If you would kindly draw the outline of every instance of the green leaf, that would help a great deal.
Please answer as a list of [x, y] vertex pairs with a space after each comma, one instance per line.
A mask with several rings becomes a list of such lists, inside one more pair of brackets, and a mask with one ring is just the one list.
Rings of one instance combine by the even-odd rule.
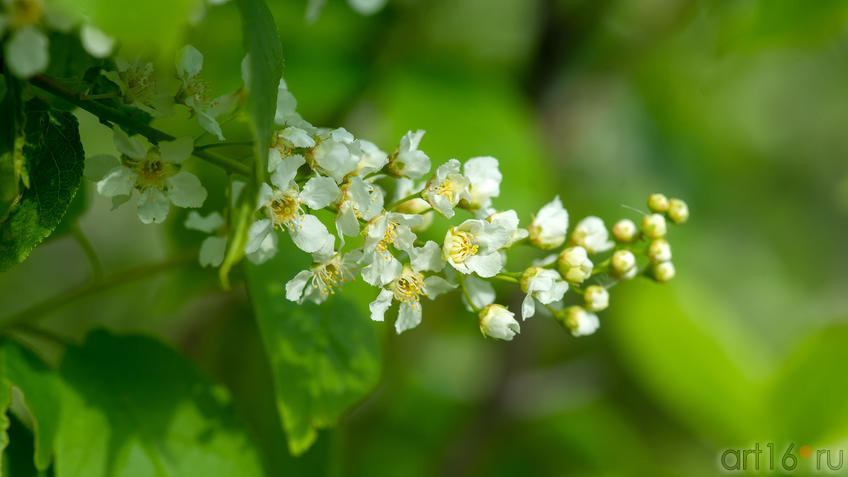
[[256, 450], [236, 417], [227, 392], [204, 376], [178, 353], [155, 339], [141, 336], [118, 336], [99, 329], [89, 334], [82, 346], [69, 347], [60, 366], [60, 374], [66, 383], [63, 415], [56, 447], [58, 475], [63, 477], [134, 476], [257, 476], [262, 474]]
[[0, 104], [0, 225], [7, 219], [12, 207], [19, 201], [23, 168], [23, 109], [20, 101], [18, 81], [10, 75], [1, 76], [4, 94]]
[[35, 441], [34, 461], [36, 469], [43, 470], [49, 467], [57, 433], [60, 413], [61, 393], [60, 383], [56, 374], [35, 355], [10, 341], [3, 341], [0, 345], [0, 402], [3, 408], [2, 419], [3, 434], [0, 438], [0, 444], [3, 448], [9, 442], [4, 430], [10, 425], [4, 409], [10, 404], [12, 386], [20, 390], [31, 420]]
[[50, 109], [42, 100], [32, 99], [25, 106], [25, 141], [22, 151], [29, 177], [29, 187], [21, 194], [17, 203], [9, 211], [9, 215], [0, 225], [0, 271], [5, 270], [24, 260], [33, 248], [53, 232], [62, 219], [76, 194], [81, 180], [84, 166], [84, 155], [79, 136], [77, 119], [70, 113]]
[[273, 17], [264, 0], [239, 0], [238, 3], [241, 13], [244, 46], [249, 57], [246, 84], [249, 94], [247, 103], [256, 145], [256, 171], [259, 182], [263, 182], [266, 169], [267, 149], [270, 144], [273, 123], [276, 109], [277, 91], [282, 74], [282, 47]]
[[287, 259], [279, 252], [276, 258], [260, 266], [246, 264], [247, 285], [272, 371], [277, 404], [287, 435], [289, 447], [293, 454], [298, 455], [306, 451], [316, 439], [318, 429], [333, 426], [344, 412], [368, 394], [377, 384], [381, 371], [381, 351], [373, 324], [366, 315], [339, 296], [334, 296], [322, 305], [307, 303], [299, 305], [286, 300], [283, 284], [286, 277], [280, 275], [287, 267]]

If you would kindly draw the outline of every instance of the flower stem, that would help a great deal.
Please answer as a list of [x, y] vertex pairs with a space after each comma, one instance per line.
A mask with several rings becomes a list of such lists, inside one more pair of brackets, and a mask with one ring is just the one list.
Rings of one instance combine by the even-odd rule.
[[467, 302], [472, 309], [477, 313], [478, 313], [482, 310], [474, 304], [471, 299], [465, 283], [465, 277], [460, 274], [459, 277], [459, 282], [464, 296]]
[[80, 227], [78, 221], [74, 221], [71, 226], [71, 231], [74, 238], [87, 257], [92, 274], [91, 279], [92, 282], [96, 282], [102, 279], [103, 273], [103, 269], [102, 264], [94, 248]]
[[[121, 111], [109, 107], [99, 102], [86, 100], [86, 96], [72, 91], [55, 79], [39, 73], [28, 80], [31, 84], [91, 113], [102, 120], [116, 124], [138, 132], [152, 142], [157, 143], [161, 141], [171, 141], [177, 138], [169, 134], [138, 121]], [[212, 164], [216, 165], [230, 172], [250, 176], [251, 172], [250, 166], [227, 157], [204, 150], [194, 149], [193, 155]]]
[[18, 312], [0, 319], [0, 329], [8, 328], [19, 324], [33, 321], [56, 311], [76, 301], [110, 289], [123, 284], [154, 276], [158, 274], [184, 265], [196, 259], [196, 253], [192, 252], [173, 257], [160, 263], [140, 266], [120, 272], [96, 282], [85, 284], [59, 294], [51, 298]]
[[494, 276], [493, 278], [513, 283], [519, 283], [520, 281], [518, 278], [501, 273]]
[[420, 197], [420, 192], [418, 193], [414, 193], [407, 196], [392, 203], [385, 207], [386, 210], [393, 210], [402, 204], [410, 200]]

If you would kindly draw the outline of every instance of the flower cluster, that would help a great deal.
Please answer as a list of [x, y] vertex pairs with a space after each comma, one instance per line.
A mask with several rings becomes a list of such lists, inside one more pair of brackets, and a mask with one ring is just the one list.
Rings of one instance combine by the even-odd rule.
[[[591, 334], [600, 326], [597, 313], [609, 307], [609, 288], [640, 273], [662, 283], [675, 276], [666, 224], [682, 224], [689, 218], [686, 203], [654, 193], [648, 200], [649, 212], [638, 225], [626, 218], [615, 223], [610, 232], [600, 217], [586, 216], [569, 231], [569, 215], [558, 196], [541, 207], [524, 229], [515, 210], [495, 208], [503, 177], [496, 158], [485, 156], [462, 161], [451, 159], [432, 170], [431, 158], [420, 148], [425, 131], [408, 131], [390, 153], [342, 128], [315, 127], [296, 113], [297, 102], [284, 81], [279, 81], [276, 126], [267, 154], [267, 182], [254, 185], [256, 203], [243, 240], [236, 240], [249, 260], [260, 265], [278, 253], [278, 231], [287, 234], [298, 249], [312, 256], [311, 266], [290, 278], [285, 287], [285, 299], [300, 303], [306, 300], [320, 304], [349, 281], [360, 278], [376, 290], [369, 309], [373, 320], [382, 322], [395, 302], [399, 305], [394, 329], [399, 333], [419, 325], [422, 319], [422, 301], [457, 290], [468, 310], [477, 314], [483, 336], [510, 341], [521, 329], [515, 313], [497, 301], [494, 281], [514, 283], [524, 296], [517, 311], [522, 321], [539, 314], [552, 316], [576, 337]], [[197, 151], [190, 137], [146, 145], [115, 127], [115, 144], [122, 157], [97, 156], [89, 159], [89, 177], [97, 181], [97, 190], [119, 204], [139, 192], [138, 215], [145, 224], [165, 220], [171, 203], [179, 207], [200, 207], [207, 194], [197, 177], [182, 169], [181, 162]], [[234, 107], [233, 95], [209, 100], [206, 83], [199, 79], [203, 56], [190, 45], [180, 52], [176, 74], [182, 85], [169, 104], [185, 104], [208, 134], [222, 141], [223, 135], [215, 116]], [[126, 101], [151, 112], [163, 113], [169, 106], [157, 100], [147, 65], [118, 62], [118, 70], [103, 73], [120, 87]], [[204, 216], [192, 211], [184, 225], [209, 234], [201, 247], [200, 260], [204, 266], [220, 266], [228, 246], [226, 212]], [[522, 270], [507, 270], [507, 252], [515, 246], [532, 246], [548, 254]], [[436, 213], [451, 221], [441, 242], [418, 238], [430, 226]], [[231, 199], [238, 195], [234, 182]]]

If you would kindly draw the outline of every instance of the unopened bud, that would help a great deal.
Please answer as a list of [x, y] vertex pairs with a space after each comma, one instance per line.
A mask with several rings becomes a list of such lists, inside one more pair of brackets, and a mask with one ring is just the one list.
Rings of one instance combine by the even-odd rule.
[[630, 219], [622, 219], [615, 223], [612, 229], [613, 238], [620, 243], [628, 243], [632, 241], [635, 236], [637, 231], [636, 226]]
[[483, 308], [478, 315], [480, 328], [483, 335], [487, 337], [510, 341], [516, 334], [520, 333], [520, 325], [514, 318], [514, 314], [508, 310], [505, 306], [497, 304], [490, 304]]
[[662, 213], [666, 212], [669, 208], [669, 201], [666, 196], [660, 193], [653, 193], [649, 198], [647, 204], [650, 210], [657, 213]]
[[648, 249], [648, 256], [651, 262], [657, 263], [669, 261], [672, 257], [670, 245], [666, 239], [656, 239], [651, 242]]
[[675, 268], [671, 261], [667, 261], [665, 262], [657, 263], [653, 264], [652, 269], [653, 277], [659, 282], [666, 282], [672, 279], [675, 275]]
[[613, 255], [611, 259], [611, 264], [613, 275], [621, 279], [629, 279], [636, 275], [636, 260], [634, 254], [627, 250], [618, 250]]
[[604, 287], [596, 285], [592, 285], [587, 287], [584, 294], [585, 306], [589, 311], [597, 312], [605, 309], [608, 307], [609, 299], [608, 291]]
[[669, 203], [669, 207], [667, 213], [668, 217], [676, 224], [682, 224], [686, 222], [689, 217], [689, 213], [687, 204], [683, 201], [679, 199], [671, 199]]
[[642, 223], [642, 231], [648, 238], [655, 239], [664, 237], [667, 231], [665, 217], [657, 213], [643, 217]]
[[557, 319], [570, 331], [572, 335], [576, 337], [590, 335], [594, 333], [599, 328], [599, 321], [597, 315], [588, 311], [581, 307], [577, 306], [573, 306], [562, 310], [556, 314]]
[[528, 293], [530, 280], [536, 276], [543, 268], [536, 266], [531, 266], [524, 271], [520, 279], [520, 287], [523, 293]]
[[561, 252], [558, 258], [558, 263], [560, 274], [568, 281], [573, 283], [580, 284], [591, 276], [593, 268], [593, 264], [589, 258], [585, 249], [579, 246], [576, 246], [567, 248]]

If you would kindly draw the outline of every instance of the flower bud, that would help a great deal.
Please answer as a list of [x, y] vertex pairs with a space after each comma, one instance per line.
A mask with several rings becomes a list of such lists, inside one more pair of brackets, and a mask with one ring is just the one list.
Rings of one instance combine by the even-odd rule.
[[648, 256], [651, 262], [657, 263], [669, 261], [672, 257], [670, 245], [666, 239], [656, 239], [651, 242], [648, 249]]
[[530, 242], [535, 246], [544, 250], [549, 250], [560, 246], [565, 241], [568, 224], [568, 213], [563, 207], [557, 195], [554, 200], [543, 206], [533, 220], [528, 228]]
[[637, 231], [636, 226], [630, 219], [622, 219], [615, 223], [612, 229], [613, 239], [620, 243], [628, 243], [632, 241]]
[[613, 275], [621, 279], [629, 279], [636, 275], [636, 259], [632, 252], [625, 250], [618, 250], [613, 255], [611, 259], [611, 263]]
[[644, 217], [642, 221], [642, 230], [647, 237], [653, 239], [661, 238], [666, 235], [667, 230], [664, 216], [655, 213]]
[[593, 268], [593, 263], [588, 258], [586, 250], [583, 247], [577, 246], [567, 248], [561, 252], [558, 258], [558, 264], [560, 273], [567, 281], [578, 284], [581, 283], [591, 276]]
[[653, 264], [652, 269], [653, 277], [659, 282], [666, 282], [672, 279], [675, 275], [675, 268], [671, 261], [667, 261], [665, 262], [657, 263]]
[[688, 207], [686, 203], [679, 199], [671, 199], [669, 203], [669, 207], [667, 212], [668, 218], [676, 224], [681, 224], [685, 223], [688, 219], [689, 215]]
[[653, 193], [649, 198], [647, 204], [650, 210], [657, 213], [662, 213], [666, 212], [669, 208], [669, 201], [666, 196], [660, 193]]
[[514, 318], [514, 314], [504, 306], [497, 304], [490, 304], [483, 308], [478, 315], [480, 328], [481, 332], [484, 336], [503, 340], [511, 341], [514, 336], [520, 332], [520, 325]]
[[608, 307], [609, 299], [608, 291], [604, 287], [597, 285], [592, 285], [587, 287], [584, 294], [585, 306], [589, 311], [596, 312], [604, 310]]
[[537, 266], [531, 266], [524, 271], [520, 279], [520, 287], [523, 293], [527, 293], [529, 289], [529, 282], [541, 271], [545, 269]]
[[596, 314], [588, 312], [584, 308], [577, 306], [572, 306], [557, 313], [556, 317], [563, 325], [569, 329], [572, 335], [576, 337], [589, 335], [594, 333], [599, 326], [599, 321]]

